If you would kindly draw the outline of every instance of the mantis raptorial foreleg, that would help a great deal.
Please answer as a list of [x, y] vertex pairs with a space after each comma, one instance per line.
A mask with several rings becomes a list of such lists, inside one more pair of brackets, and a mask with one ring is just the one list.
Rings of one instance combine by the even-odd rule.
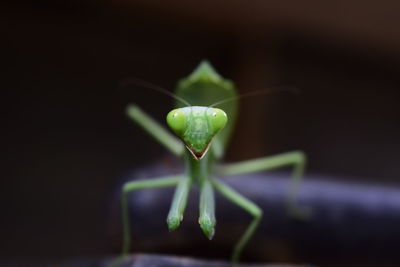
[[208, 179], [205, 179], [200, 187], [200, 199], [199, 212], [200, 210], [199, 222], [200, 226], [204, 233], [210, 240], [213, 238], [215, 231], [216, 218], [215, 217], [215, 204], [214, 191], [210, 182]]
[[300, 151], [293, 151], [272, 156], [264, 157], [256, 159], [244, 161], [236, 163], [222, 165], [219, 170], [219, 173], [223, 175], [232, 175], [249, 173], [274, 169], [289, 166], [293, 166], [292, 179], [288, 192], [286, 202], [289, 213], [300, 218], [307, 218], [310, 214], [310, 210], [303, 207], [299, 207], [296, 202], [298, 193], [298, 189], [303, 177], [303, 175], [306, 163], [306, 157], [304, 153]]
[[250, 225], [249, 225], [237, 244], [235, 245], [232, 256], [232, 262], [237, 263], [244, 247], [253, 235], [262, 217], [263, 212], [257, 205], [242, 195], [238, 193], [233, 189], [219, 181], [212, 179], [211, 182], [216, 190], [227, 198], [235, 204], [239, 206], [245, 210], [253, 216], [253, 219]]
[[185, 176], [179, 182], [177, 187], [176, 188], [173, 199], [167, 219], [167, 223], [168, 225], [169, 231], [173, 231], [177, 229], [179, 227], [180, 223], [183, 219], [183, 215], [186, 205], [191, 185], [191, 180], [190, 178]]

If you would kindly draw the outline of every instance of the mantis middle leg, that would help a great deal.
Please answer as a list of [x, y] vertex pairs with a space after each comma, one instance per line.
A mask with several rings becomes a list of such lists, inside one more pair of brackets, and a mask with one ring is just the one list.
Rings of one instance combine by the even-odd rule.
[[244, 233], [234, 248], [232, 255], [232, 262], [237, 263], [239, 259], [243, 249], [253, 235], [263, 215], [263, 211], [254, 203], [237, 192], [235, 190], [219, 181], [212, 179], [211, 182], [215, 189], [231, 201], [245, 210], [253, 216], [253, 220]]
[[293, 166], [292, 180], [288, 191], [286, 203], [289, 213], [300, 218], [307, 218], [310, 214], [310, 210], [304, 207], [299, 207], [296, 203], [299, 187], [302, 180], [306, 162], [306, 157], [304, 153], [300, 151], [293, 151], [272, 156], [264, 157], [256, 159], [239, 162], [240, 163], [227, 164], [220, 167], [219, 173], [223, 175], [228, 175], [243, 174], [274, 169], [289, 166]]
[[[147, 180], [133, 181], [125, 183], [122, 189], [121, 196], [122, 225], [123, 235], [122, 257], [128, 254], [130, 249], [130, 223], [129, 219], [128, 198], [128, 194], [134, 191], [142, 189], [149, 189], [154, 188], [169, 187], [174, 186], [180, 183], [181, 181], [186, 180], [184, 176], [169, 176], [165, 177]], [[172, 205], [171, 209], [172, 208], [181, 206], [179, 205]]]

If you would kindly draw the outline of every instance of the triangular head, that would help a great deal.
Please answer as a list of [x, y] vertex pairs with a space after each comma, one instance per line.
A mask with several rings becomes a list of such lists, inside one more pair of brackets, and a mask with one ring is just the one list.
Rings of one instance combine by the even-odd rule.
[[216, 134], [223, 129], [226, 124], [228, 119], [226, 113], [221, 109], [209, 107], [194, 106], [192, 107], [186, 107], [172, 110], [167, 116], [167, 123], [169, 126], [181, 139], [195, 158], [199, 160], [206, 154], [210, 146], [211, 141]]

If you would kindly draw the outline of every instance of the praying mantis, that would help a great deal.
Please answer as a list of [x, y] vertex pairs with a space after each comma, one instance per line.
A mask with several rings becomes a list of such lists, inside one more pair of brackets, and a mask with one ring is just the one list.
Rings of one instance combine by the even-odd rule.
[[168, 231], [173, 231], [177, 229], [182, 221], [189, 193], [192, 185], [197, 185], [200, 191], [199, 210], [199, 224], [206, 237], [211, 240], [214, 235], [216, 225], [214, 191], [216, 191], [238, 206], [246, 211], [252, 216], [252, 220], [234, 247], [231, 259], [233, 263], [237, 263], [244, 248], [254, 234], [263, 216], [263, 210], [250, 200], [223, 182], [220, 178], [230, 175], [256, 172], [289, 166], [293, 167], [292, 183], [288, 191], [287, 205], [289, 212], [302, 217], [307, 211], [296, 205], [296, 194], [304, 172], [306, 161], [305, 153], [298, 151], [289, 152], [273, 156], [259, 158], [231, 164], [218, 164], [224, 155], [227, 144], [232, 132], [238, 108], [238, 96], [233, 82], [222, 77], [218, 74], [208, 61], [202, 61], [196, 69], [190, 75], [179, 82], [174, 97], [177, 101], [176, 108], [169, 112], [166, 118], [167, 123], [174, 135], [159, 124], [137, 106], [132, 104], [127, 107], [127, 115], [152, 136], [156, 140], [173, 154], [182, 158], [185, 164], [185, 170], [183, 174], [129, 182], [123, 185], [121, 196], [123, 243], [122, 256], [127, 255], [130, 249], [130, 242], [131, 238], [127, 195], [137, 190], [176, 186], [170, 209], [167, 218]]

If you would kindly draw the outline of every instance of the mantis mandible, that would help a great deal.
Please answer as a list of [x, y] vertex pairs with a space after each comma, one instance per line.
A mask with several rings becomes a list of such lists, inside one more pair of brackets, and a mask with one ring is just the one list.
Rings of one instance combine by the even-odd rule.
[[298, 187], [303, 175], [306, 159], [304, 152], [296, 151], [230, 164], [216, 164], [223, 157], [228, 140], [232, 132], [237, 111], [239, 98], [232, 82], [221, 77], [207, 61], [203, 61], [189, 76], [179, 82], [174, 97], [177, 101], [176, 108], [169, 112], [166, 119], [169, 127], [176, 135], [173, 135], [135, 105], [128, 105], [127, 110], [128, 116], [171, 152], [177, 156], [182, 157], [185, 163], [185, 172], [181, 175], [153, 178], [155, 179], [128, 182], [123, 185], [121, 199], [123, 231], [123, 256], [128, 254], [130, 247], [130, 232], [127, 195], [135, 190], [176, 186], [170, 209], [167, 218], [168, 231], [176, 230], [182, 221], [188, 197], [189, 192], [193, 184], [197, 185], [200, 190], [199, 213], [199, 221], [200, 227], [208, 239], [212, 239], [215, 232], [216, 221], [215, 212], [214, 190], [221, 194], [238, 206], [252, 215], [253, 219], [233, 249], [232, 262], [237, 263], [244, 248], [256, 230], [263, 215], [263, 210], [250, 200], [222, 182], [219, 178], [228, 175], [249, 173], [289, 166], [293, 166], [293, 178], [288, 194], [287, 204], [290, 212], [301, 215], [305, 212], [296, 206], [296, 196]]

